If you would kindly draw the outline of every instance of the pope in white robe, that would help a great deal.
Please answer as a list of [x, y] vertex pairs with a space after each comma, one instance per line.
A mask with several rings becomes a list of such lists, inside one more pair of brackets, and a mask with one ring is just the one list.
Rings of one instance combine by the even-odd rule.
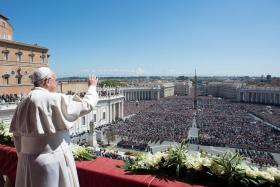
[[55, 75], [49, 68], [41, 67], [36, 70], [33, 74], [34, 89], [19, 103], [12, 120], [10, 130], [14, 136], [15, 144], [18, 155], [18, 161], [15, 187], [79, 187], [77, 172], [70, 144], [70, 139], [69, 130], [78, 118], [90, 112], [97, 103], [98, 97], [96, 90], [97, 79], [94, 77], [89, 77], [89, 88], [83, 99], [77, 96], [72, 96], [59, 93], [55, 93], [56, 89], [56, 79]]

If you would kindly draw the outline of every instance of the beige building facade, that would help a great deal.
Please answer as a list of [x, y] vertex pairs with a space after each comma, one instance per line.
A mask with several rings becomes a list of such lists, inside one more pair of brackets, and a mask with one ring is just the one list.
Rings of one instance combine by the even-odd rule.
[[186, 81], [179, 81], [175, 82], [174, 94], [178, 96], [185, 96], [190, 95], [192, 86], [192, 81], [188, 80]]
[[215, 97], [221, 97], [227, 99], [229, 99], [235, 101], [237, 97], [238, 91], [243, 85], [243, 83], [237, 82], [211, 82], [206, 85], [205, 90], [206, 93]]
[[48, 67], [48, 59], [49, 57], [47, 48], [39, 46], [36, 44], [29, 44], [16, 41], [13, 40], [13, 28], [6, 17], [0, 15], [0, 94], [11, 94], [28, 93], [32, 87], [32, 81], [31, 76], [34, 70], [39, 67]]
[[175, 84], [173, 83], [164, 83], [166, 84], [162, 84], [161, 87], [161, 98], [170, 97], [170, 96], [174, 96], [175, 90]]

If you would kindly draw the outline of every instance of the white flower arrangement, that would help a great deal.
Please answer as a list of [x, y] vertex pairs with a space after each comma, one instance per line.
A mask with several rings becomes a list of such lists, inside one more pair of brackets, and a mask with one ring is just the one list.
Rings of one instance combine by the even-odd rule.
[[87, 147], [78, 145], [79, 144], [71, 144], [73, 156], [75, 160], [82, 161], [87, 160], [91, 160], [95, 159], [95, 157]]
[[13, 137], [12, 133], [9, 132], [9, 127], [10, 126], [6, 125], [2, 122], [1, 124], [0, 122], [0, 143], [3, 144], [10, 146], [14, 146]]
[[227, 152], [220, 156], [212, 156], [205, 153], [192, 153], [188, 152], [186, 148], [181, 144], [181, 146], [172, 146], [168, 151], [164, 152], [160, 152], [153, 155], [151, 154], [144, 154], [137, 156], [134, 161], [130, 161], [126, 162], [122, 168], [131, 171], [139, 171], [154, 172], [163, 173], [165, 172], [173, 174], [176, 173], [176, 177], [181, 176], [180, 173], [192, 173], [196, 172], [200, 173], [209, 174], [209, 176], [214, 177], [221, 181], [227, 181], [228, 183], [241, 184], [248, 186], [256, 186], [261, 185], [276, 186], [280, 185], [280, 170], [274, 167], [267, 168], [266, 170], [260, 170], [256, 167], [251, 166], [246, 163], [244, 159], [237, 154], [231, 152]]

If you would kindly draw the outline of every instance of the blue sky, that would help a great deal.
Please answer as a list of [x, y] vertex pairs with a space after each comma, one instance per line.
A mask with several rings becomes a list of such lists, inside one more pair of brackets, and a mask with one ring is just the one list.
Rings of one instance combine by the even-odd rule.
[[100, 76], [163, 75], [193, 75], [196, 68], [199, 75], [242, 75], [259, 76], [269, 74], [280, 77], [280, 0], [274, 0], [131, 0], [45, 0], [0, 0], [0, 13], [8, 17], [14, 28], [14, 40], [29, 43], [37, 43], [48, 48], [51, 55], [50, 66], [57, 72], [58, 76], [85, 75], [92, 72]]

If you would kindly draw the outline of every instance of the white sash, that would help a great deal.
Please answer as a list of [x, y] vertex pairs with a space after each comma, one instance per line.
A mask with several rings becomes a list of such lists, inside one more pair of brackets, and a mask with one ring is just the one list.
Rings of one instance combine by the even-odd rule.
[[66, 131], [59, 131], [53, 134], [48, 135], [44, 136], [34, 136], [36, 137], [28, 136], [21, 136], [21, 150], [20, 152], [24, 154], [38, 154], [52, 152], [60, 150], [65, 151], [62, 149], [68, 149], [70, 145], [70, 137], [69, 132], [65, 130]]

